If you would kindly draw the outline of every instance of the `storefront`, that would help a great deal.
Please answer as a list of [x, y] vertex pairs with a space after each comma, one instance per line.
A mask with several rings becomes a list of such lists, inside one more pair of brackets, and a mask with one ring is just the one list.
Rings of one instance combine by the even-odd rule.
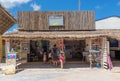
[[[94, 61], [96, 58], [100, 58], [99, 61], [99, 62], [102, 66], [103, 47], [104, 49], [103, 42], [103, 38], [107, 37], [101, 33], [97, 34], [95, 34], [95, 31], [92, 31], [88, 33], [90, 34], [86, 34], [87, 31], [85, 31], [81, 33], [76, 31], [77, 32], [75, 32], [71, 34], [71, 32], [67, 32], [67, 35], [66, 32], [57, 32], [59, 33], [53, 32], [34, 32], [34, 34], [30, 32], [20, 32], [9, 34], [4, 35], [5, 38], [9, 37], [10, 43], [10, 49], [12, 49], [12, 48], [16, 51], [19, 58], [21, 58], [21, 62], [25, 63], [28, 62], [42, 62], [43, 57], [41, 53], [40, 55], [40, 52], [46, 51], [48, 52], [51, 48], [52, 49], [54, 44], [56, 44], [59, 50], [62, 46], [62, 48], [65, 52], [66, 60], [66, 62], [72, 62], [70, 61], [79, 62], [89, 63], [89, 50], [96, 50], [100, 51], [99, 55], [101, 53], [100, 57], [97, 56], [99, 56], [96, 52], [95, 54]], [[87, 53], [88, 54], [84, 57], [83, 53]], [[24, 36], [22, 35], [23, 33], [24, 35]]]
[[[56, 44], [59, 49], [62, 48], [63, 51], [64, 49], [66, 56], [66, 60], [67, 62], [72, 61], [81, 61], [90, 62], [90, 60], [96, 62], [96, 60], [94, 60], [99, 58], [99, 63], [102, 67], [104, 62], [107, 62], [107, 55], [109, 54], [109, 50], [108, 37], [115, 38], [117, 38], [117, 33], [120, 32], [115, 30], [113, 31], [99, 30], [95, 30], [94, 12], [90, 11], [83, 11], [59, 12], [32, 12], [22, 11], [18, 13], [19, 17], [18, 18], [18, 24], [19, 28], [17, 32], [15, 32], [3, 35], [3, 38], [7, 38], [10, 42], [10, 51], [12, 48], [17, 52], [17, 56], [20, 58], [21, 62], [25, 62], [23, 63], [30, 62], [35, 62], [42, 61], [42, 55], [39, 55], [40, 51], [48, 51], [54, 47], [52, 46]], [[89, 58], [89, 55], [93, 55], [91, 56]], [[29, 17], [29, 21], [28, 19]], [[33, 21], [34, 19], [34, 23]]]

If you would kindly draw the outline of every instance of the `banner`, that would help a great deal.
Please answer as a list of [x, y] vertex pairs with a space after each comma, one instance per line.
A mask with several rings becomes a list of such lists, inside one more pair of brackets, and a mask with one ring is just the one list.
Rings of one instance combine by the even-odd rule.
[[63, 42], [64, 41], [60, 40], [59, 45], [60, 49], [64, 48], [63, 47]]

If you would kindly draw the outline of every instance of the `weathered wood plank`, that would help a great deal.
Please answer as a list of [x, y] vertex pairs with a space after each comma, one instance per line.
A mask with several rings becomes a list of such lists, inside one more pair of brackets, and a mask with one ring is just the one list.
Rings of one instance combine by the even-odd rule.
[[[70, 11], [66, 12], [68, 11], [64, 12], [50, 12], [44, 11], [40, 12], [36, 11], [31, 12], [23, 11], [22, 12], [18, 12], [18, 21], [19, 27], [24, 29], [25, 30], [94, 30], [95, 28], [94, 16], [94, 12], [90, 11]], [[49, 16], [63, 16], [63, 19], [64, 25], [60, 27], [59, 26], [53, 27], [49, 27]]]

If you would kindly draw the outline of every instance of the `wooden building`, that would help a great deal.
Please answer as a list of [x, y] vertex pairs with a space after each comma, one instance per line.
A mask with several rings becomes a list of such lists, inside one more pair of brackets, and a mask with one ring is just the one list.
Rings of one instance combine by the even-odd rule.
[[[22, 11], [18, 12], [18, 18], [17, 22], [19, 27], [18, 29], [19, 31], [3, 35], [3, 38], [6, 38], [10, 40], [10, 48], [14, 48], [17, 53], [18, 51], [18, 56], [22, 58], [25, 62], [34, 61], [39, 61], [37, 60], [42, 59], [41, 57], [37, 56], [37, 49], [40, 49], [41, 45], [45, 50], [44, 51], [51, 49], [55, 43], [57, 45], [60, 50], [61, 48], [67, 50], [66, 54], [68, 61], [70, 60], [74, 60], [75, 57], [76, 59], [77, 57], [78, 61], [82, 61], [83, 55], [85, 52], [89, 53], [89, 50], [98, 50], [100, 51], [102, 55], [101, 54], [100, 64], [102, 65], [107, 59], [106, 60], [107, 55], [109, 52], [109, 45], [107, 39], [108, 38], [117, 38], [118, 36], [119, 31], [117, 30], [96, 30], [95, 27], [94, 12], [92, 11], [64, 11], [58, 12], [38, 11], [32, 11], [34, 12], [26, 11]], [[35, 50], [36, 51], [31, 51], [31, 50]], [[102, 58], [105, 57], [105, 59]], [[33, 53], [33, 57], [32, 55]]]
[[0, 4], [0, 62], [2, 59], [2, 57], [5, 57], [5, 49], [4, 51], [5, 45], [5, 39], [2, 38], [2, 35], [12, 26], [16, 23], [16, 19], [9, 13], [7, 12], [9, 11], [5, 10]]
[[[119, 38], [120, 34], [119, 35], [120, 27], [120, 23], [119, 25], [120, 20], [120, 16], [114, 16], [116, 15], [112, 16], [106, 17], [102, 19], [96, 21], [96, 30], [100, 30], [109, 31], [107, 30], [111, 31], [109, 33], [113, 34], [113, 37], [115, 38], [110, 39], [112, 38], [108, 38], [108, 39], [110, 43], [110, 55], [114, 66], [115, 66], [119, 63], [120, 59], [120, 36]], [[116, 34], [111, 33], [114, 31], [119, 31], [117, 32], [116, 33]], [[114, 37], [115, 36], [117, 37]]]
[[18, 24], [20, 29], [25, 31], [28, 30], [28, 31], [31, 30], [29, 31], [34, 30], [32, 31], [39, 30], [61, 30], [59, 31], [64, 30], [71, 30], [73, 31], [78, 30], [76, 31], [81, 30], [95, 30], [94, 14], [94, 12], [90, 11], [70, 11], [66, 12], [68, 11], [60, 12], [50, 12], [44, 11], [40, 12], [36, 11], [35, 12], [21, 11], [22, 12], [18, 12]]

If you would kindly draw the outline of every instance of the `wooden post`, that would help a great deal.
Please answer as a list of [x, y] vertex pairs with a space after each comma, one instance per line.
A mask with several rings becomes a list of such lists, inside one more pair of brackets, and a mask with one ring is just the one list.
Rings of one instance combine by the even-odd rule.
[[3, 52], [2, 49], [3, 51], [2, 47], [3, 49], [2, 37], [0, 35], [0, 61], [2, 61]]
[[85, 51], [89, 51], [91, 48], [91, 39], [87, 39], [85, 40], [86, 44]]
[[27, 63], [27, 54], [30, 53], [30, 40], [23, 40], [21, 44], [21, 50], [23, 47], [22, 53], [22, 57], [20, 58], [24, 58], [24, 63]]
[[107, 52], [108, 54], [107, 49], [107, 38], [105, 36], [102, 40], [102, 55], [103, 53], [102, 62], [102, 67], [106, 69], [108, 68], [107, 65]]
[[[93, 60], [92, 55], [90, 51], [89, 58], [90, 64], [90, 68], [92, 68], [92, 58]], [[92, 41], [93, 40], [89, 39], [89, 50], [93, 49], [92, 48]]]
[[110, 50], [109, 41], [106, 41], [107, 45], [107, 54], [110, 54]]
[[92, 49], [92, 39], [89, 39], [89, 49]]
[[11, 40], [7, 39], [5, 41], [5, 49], [6, 57], [7, 55], [10, 51], [10, 41]]
[[21, 61], [22, 57], [22, 40], [20, 40], [20, 50], [19, 53], [20, 55], [19, 58], [20, 56], [19, 61]]

